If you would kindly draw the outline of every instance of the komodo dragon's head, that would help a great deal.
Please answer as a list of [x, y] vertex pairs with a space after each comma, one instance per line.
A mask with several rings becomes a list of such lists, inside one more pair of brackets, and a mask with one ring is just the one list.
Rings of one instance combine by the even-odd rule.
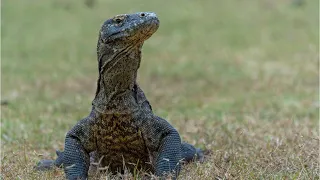
[[137, 74], [137, 71], [140, 65], [141, 55], [141, 49], [144, 41], [151, 37], [157, 30], [159, 26], [159, 20], [156, 14], [152, 12], [140, 12], [138, 13], [117, 15], [114, 17], [105, 21], [102, 26], [99, 32], [99, 36], [97, 46], [97, 52], [99, 71], [99, 77], [96, 95], [94, 102], [95, 106], [100, 106], [107, 103], [114, 96], [133, 89]]
[[156, 14], [152, 12], [141, 12], [133, 14], [127, 14], [117, 15], [114, 17], [105, 21], [101, 28], [99, 36], [99, 43], [108, 44], [114, 44], [112, 43], [121, 44], [130, 44], [137, 43], [135, 44], [141, 43], [147, 39], [158, 29], [159, 25], [159, 20]]

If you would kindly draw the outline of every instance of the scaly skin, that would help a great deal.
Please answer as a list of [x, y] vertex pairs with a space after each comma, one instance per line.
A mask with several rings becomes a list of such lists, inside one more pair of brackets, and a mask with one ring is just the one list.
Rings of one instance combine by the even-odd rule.
[[144, 42], [155, 33], [159, 26], [159, 21], [155, 13], [149, 12], [119, 15], [104, 22], [99, 33], [99, 37], [97, 45], [97, 52], [99, 72], [96, 95], [92, 103], [92, 110], [89, 116], [79, 121], [67, 134], [65, 140], [65, 148], [64, 152], [57, 152], [58, 157], [55, 161], [47, 160], [42, 160], [36, 168], [39, 170], [50, 169], [54, 165], [59, 167], [63, 165], [67, 179], [87, 179], [90, 162], [100, 160], [100, 166], [104, 167], [107, 166], [109, 171], [114, 172], [123, 172], [124, 163], [126, 168], [131, 171], [135, 168], [141, 169], [163, 177], [167, 174], [172, 174], [174, 179], [178, 176], [181, 166], [181, 161], [189, 161], [197, 157], [202, 157], [202, 151], [186, 143], [182, 143], [178, 132], [165, 120], [153, 114], [151, 106], [136, 81], [137, 73], [141, 59], [141, 49]]

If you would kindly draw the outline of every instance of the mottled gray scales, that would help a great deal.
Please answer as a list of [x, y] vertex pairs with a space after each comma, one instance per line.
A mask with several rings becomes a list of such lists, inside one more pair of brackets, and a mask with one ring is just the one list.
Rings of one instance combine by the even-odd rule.
[[178, 176], [181, 166], [181, 162], [203, 157], [202, 151], [187, 143], [182, 143], [178, 132], [166, 120], [154, 115], [150, 104], [136, 81], [138, 71], [141, 59], [141, 49], [145, 41], [155, 33], [159, 26], [159, 21], [155, 13], [149, 12], [144, 12], [140, 13], [118, 15], [104, 22], [99, 32], [97, 47], [98, 70], [99, 74], [95, 98], [92, 102], [92, 110], [89, 116], [79, 121], [66, 135], [64, 152], [57, 151], [58, 158], [54, 161], [50, 160], [44, 160], [40, 161], [36, 168], [40, 170], [50, 169], [54, 166], [63, 166], [67, 179], [87, 179], [89, 167], [97, 166], [105, 167], [111, 172], [124, 172], [124, 167], [130, 171], [136, 169], [140, 169], [154, 174], [158, 176], [164, 177], [168, 174], [172, 174], [174, 178]]

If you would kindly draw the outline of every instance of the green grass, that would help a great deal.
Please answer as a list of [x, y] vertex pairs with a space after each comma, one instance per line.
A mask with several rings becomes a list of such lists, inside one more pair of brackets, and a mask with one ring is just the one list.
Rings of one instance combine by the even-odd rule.
[[297, 7], [289, 0], [276, 1], [262, 0], [189, 1], [179, 0], [167, 2], [159, 1], [122, 1], [98, 0], [93, 8], [86, 7], [84, 1], [74, 0], [30, 0], [26, 1], [4, 0], [2, 4], [2, 29], [1, 99], [8, 101], [8, 105], [1, 105], [1, 179], [64, 179], [64, 173], [60, 170], [44, 173], [35, 172], [32, 168], [41, 158], [55, 158], [54, 149], [63, 149], [65, 134], [78, 120], [88, 115], [94, 95], [97, 77], [96, 44], [98, 31], [103, 21], [117, 14], [141, 11], [153, 11], [157, 13], [161, 22], [158, 32], [144, 44], [143, 57], [138, 79], [157, 115], [164, 117], [177, 128], [184, 140], [212, 151], [203, 164], [193, 163], [186, 166], [180, 175], [181, 179], [274, 179], [319, 179], [319, 71], [319, 40], [318, 1], [306, 1], [305, 5]]

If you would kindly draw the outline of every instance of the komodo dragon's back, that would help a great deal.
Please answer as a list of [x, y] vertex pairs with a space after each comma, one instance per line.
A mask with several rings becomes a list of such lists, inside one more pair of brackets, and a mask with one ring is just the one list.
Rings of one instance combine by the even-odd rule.
[[154, 115], [150, 104], [145, 95], [137, 83], [136, 79], [141, 60], [141, 49], [145, 40], [152, 36], [157, 30], [159, 26], [159, 20], [156, 14], [152, 12], [141, 12], [139, 13], [118, 15], [104, 22], [99, 32], [97, 47], [98, 70], [99, 74], [95, 98], [92, 102], [92, 109], [89, 116], [79, 121], [66, 135], [64, 152], [57, 151], [58, 158], [55, 161], [51, 160], [41, 160], [35, 168], [41, 170], [50, 169], [54, 166], [63, 167], [66, 175], [67, 179], [87, 179], [89, 167], [98, 165], [111, 172], [124, 172], [124, 167], [131, 171], [137, 168], [150, 172], [158, 176], [165, 177], [170, 173], [175, 179], [178, 175], [181, 167], [181, 162], [203, 157], [202, 151], [187, 143], [182, 143], [178, 132], [166, 120]]

